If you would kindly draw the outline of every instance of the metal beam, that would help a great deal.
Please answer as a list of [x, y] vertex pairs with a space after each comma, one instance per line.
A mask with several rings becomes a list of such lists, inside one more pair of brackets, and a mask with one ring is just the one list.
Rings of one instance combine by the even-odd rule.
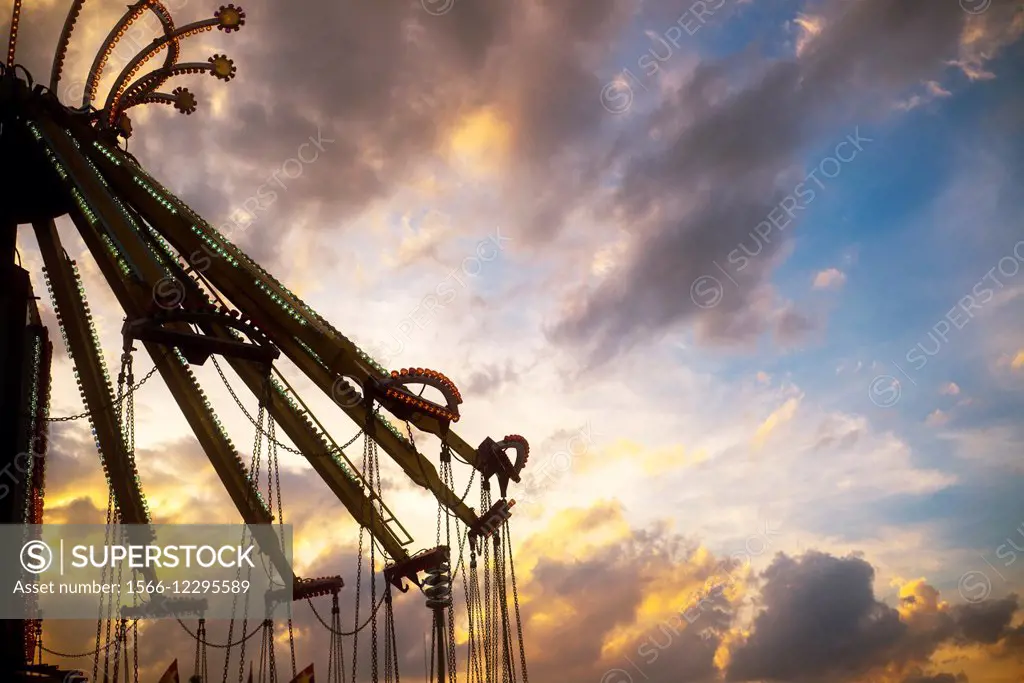
[[[62, 327], [76, 371], [77, 379], [85, 408], [89, 413], [102, 463], [123, 525], [148, 525], [150, 521], [143, 499], [137, 471], [129, 457], [115, 403], [116, 398], [106, 370], [80, 281], [70, 260], [66, 255], [53, 220], [47, 220], [33, 225], [49, 281], [56, 315]], [[145, 546], [150, 540], [144, 528], [132, 526], [133, 541]], [[155, 580], [152, 570], [147, 567], [143, 572], [147, 580]]]
[[[38, 121], [44, 140], [63, 167], [70, 182], [86, 200], [91, 216], [75, 209], [71, 216], [126, 313], [134, 317], [142, 315], [151, 293], [136, 282], [128, 287], [116, 273], [124, 272], [102, 242], [104, 231], [123, 246], [132, 265], [142, 276], [159, 279], [164, 274], [146, 250], [125, 242], [134, 232], [128, 218], [114, 200], [108, 188], [94, 171], [65, 130], [46, 118]], [[273, 518], [249, 481], [247, 470], [206, 402], [191, 370], [175, 355], [152, 345], [145, 345], [172, 395], [185, 416], [245, 523], [253, 527], [272, 524]], [[283, 577], [293, 576], [291, 568], [272, 529], [252, 528], [252, 533]]]
[[[366, 528], [379, 541], [390, 558], [396, 562], [406, 561], [409, 556], [401, 541], [378, 511], [378, 506], [390, 514], [383, 502], [364, 480], [361, 485], [352, 479], [357, 475], [353, 466], [351, 475], [346, 472], [342, 465], [328, 454], [334, 448], [303, 414], [276, 391], [271, 391], [268, 409], [272, 416], [298, 448], [316, 472], [360, 525]], [[256, 364], [236, 356], [227, 356], [226, 360], [254, 395], [260, 396], [264, 390], [265, 371]], [[206, 296], [195, 282], [189, 278], [180, 264], [173, 260], [171, 254], [163, 253], [160, 259], [175, 275], [185, 288], [185, 301], [206, 301]], [[212, 322], [201, 324], [204, 334], [238, 344], [225, 328]], [[159, 254], [163, 248], [151, 239], [147, 239], [153, 251]], [[339, 447], [337, 453], [351, 467], [351, 463]], [[400, 524], [399, 529], [408, 536]], [[392, 514], [390, 521], [397, 521]], [[145, 283], [154, 287], [157, 283]]]
[[[344, 374], [363, 380], [371, 376], [384, 377], [383, 373], [373, 369], [351, 342], [306, 312], [287, 302], [293, 298], [279, 284], [226, 240], [209, 232], [200, 218], [180, 200], [160, 186], [118, 150], [104, 146], [102, 150], [87, 148], [87, 153], [101, 169], [106, 180], [180, 253], [192, 255], [217, 252], [203, 273], [221, 293], [249, 318], [325, 393], [333, 396], [338, 376]], [[403, 469], [408, 477], [425, 488], [469, 526], [477, 521], [476, 513], [441, 481], [433, 464], [379, 417], [371, 419], [362, 405], [341, 405], [342, 410], [360, 427], [372, 433], [379, 444]], [[447, 441], [472, 463], [476, 461], [476, 451], [450, 432]], [[314, 345], [335, 357], [329, 362], [310, 348]]]

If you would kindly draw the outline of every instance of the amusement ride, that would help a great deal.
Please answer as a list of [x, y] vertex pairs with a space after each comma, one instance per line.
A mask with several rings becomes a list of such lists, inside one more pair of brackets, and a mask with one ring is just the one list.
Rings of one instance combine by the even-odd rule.
[[[48, 82], [39, 82], [15, 59], [23, 0], [14, 0], [6, 58], [0, 65], [0, 464], [24, 473], [0, 501], [0, 523], [32, 527], [44, 523], [48, 425], [56, 421], [87, 420], [108, 486], [107, 526], [128, 541], [145, 542], [152, 518], [136, 466], [134, 393], [155, 373], [161, 377], [255, 542], [281, 576], [294, 577], [291, 594], [259, 596], [288, 604], [287, 624], [248, 614], [248, 601], [219, 637], [208, 627], [203, 599], [153, 596], [129, 605], [112, 596], [99, 606], [94, 649], [84, 653], [56, 653], [43, 642], [43, 618], [2, 621], [0, 641], [1, 680], [138, 682], [139, 621], [173, 617], [196, 643], [191, 681], [312, 681], [313, 668], [297, 671], [291, 604], [306, 601], [331, 640], [320, 682], [399, 681], [393, 598], [418, 586], [433, 617], [429, 677], [438, 683], [509, 683], [529, 680], [508, 519], [515, 501], [507, 498], [509, 482], [519, 482], [530, 451], [527, 441], [517, 434], [471, 446], [452, 431], [463, 398], [453, 382], [439, 372], [417, 367], [389, 372], [150, 175], [127, 150], [132, 108], [158, 103], [192, 115], [197, 100], [187, 88], [167, 86], [176, 77], [203, 73], [228, 82], [237, 73], [232, 59], [217, 53], [204, 62], [179, 62], [183, 40], [216, 29], [230, 34], [245, 25], [245, 11], [232, 4], [221, 6], [210, 18], [177, 27], [162, 0], [134, 1], [109, 32], [91, 64], [81, 102], [61, 102], [58, 94], [70, 41], [85, 0], [72, 0], [58, 41]], [[339, 606], [342, 576], [296, 577], [274, 527], [285, 523], [279, 472], [279, 448], [302, 456], [360, 526], [353, 619], [343, 624]], [[85, 409], [80, 415], [49, 415], [52, 344], [16, 246], [18, 226], [31, 226], [43, 261], [42, 273]], [[79, 268], [63, 247], [54, 219], [68, 215], [124, 314], [121, 366], [115, 380], [108, 371]], [[438, 501], [437, 547], [411, 552], [414, 541], [383, 500], [378, 448]], [[192, 368], [209, 362], [256, 430], [252, 454], [243, 460]], [[277, 366], [283, 356], [358, 426], [359, 432], [348, 444], [339, 445]], [[105, 93], [100, 92], [101, 78], [127, 29], [148, 13], [163, 29], [122, 67]], [[438, 468], [418, 449], [411, 427], [438, 438]], [[77, 679], [46, 661], [55, 655], [92, 662]], [[460, 573], [463, 588], [457, 614], [467, 623], [468, 640], [455, 641], [456, 593], [453, 576]], [[473, 469], [465, 494], [453, 491], [455, 460]], [[210, 673], [206, 648], [225, 650], [223, 671]], [[139, 378], [133, 359], [140, 346], [154, 367]], [[364, 443], [358, 466], [343, 451], [361, 436]], [[361, 584], [370, 584], [369, 614], [359, 609]], [[212, 257], [200, 272], [187, 257], [199, 251]], [[257, 402], [256, 416], [247, 411], [238, 395], [249, 391]], [[481, 496], [478, 509], [465, 503], [475, 479]], [[232, 387], [222, 365], [228, 365], [245, 387]], [[280, 664], [275, 652], [288, 643], [290, 663]], [[154, 581], [154, 570], [141, 569], [139, 578]], [[368, 641], [371, 662], [358, 660]]]

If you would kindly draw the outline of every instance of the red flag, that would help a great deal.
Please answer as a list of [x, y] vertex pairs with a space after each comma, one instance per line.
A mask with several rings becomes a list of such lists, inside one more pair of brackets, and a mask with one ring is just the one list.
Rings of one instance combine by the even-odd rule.
[[175, 659], [165, 673], [160, 679], [158, 683], [179, 683], [179, 677], [177, 660]]
[[307, 668], [300, 672], [298, 674], [290, 683], [315, 683], [314, 668], [313, 664], [310, 664]]

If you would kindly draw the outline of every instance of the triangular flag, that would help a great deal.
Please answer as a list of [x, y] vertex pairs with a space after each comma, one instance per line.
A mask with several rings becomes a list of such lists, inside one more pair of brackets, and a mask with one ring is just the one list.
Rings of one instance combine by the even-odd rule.
[[159, 683], [179, 683], [179, 677], [177, 660], [175, 659], [165, 673], [159, 680]]
[[290, 683], [315, 683], [314, 667], [311, 663], [307, 668], [300, 672], [298, 674]]
[[250, 661], [249, 674], [248, 679], [248, 683], [253, 683], [253, 675], [252, 664]]

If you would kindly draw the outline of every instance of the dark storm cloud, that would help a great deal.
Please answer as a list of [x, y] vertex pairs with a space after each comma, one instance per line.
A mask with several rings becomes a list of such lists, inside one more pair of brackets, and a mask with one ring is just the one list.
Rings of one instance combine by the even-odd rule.
[[952, 618], [955, 625], [957, 639], [966, 642], [973, 642], [985, 644], [992, 644], [1011, 634], [1008, 628], [1018, 607], [1018, 595], [1012, 594], [999, 600], [990, 600], [979, 603], [971, 603], [955, 606], [952, 610]]
[[809, 553], [800, 559], [780, 557], [763, 573], [766, 583], [763, 590], [764, 611], [755, 619], [753, 632], [746, 644], [734, 653], [728, 672], [729, 681], [742, 681], [760, 678], [795, 681], [839, 673], [858, 674], [889, 661], [895, 644], [904, 637], [906, 630], [897, 611], [874, 599], [872, 584], [875, 570], [866, 562], [857, 558], [841, 559], [818, 553]]
[[[762, 285], [792, 231], [774, 234], [744, 271], [732, 274], [738, 284], [716, 308], [699, 310], [689, 297], [691, 284], [742, 243], [751, 246], [752, 232], [794, 187], [787, 174], [811, 145], [838, 142], [857, 125], [869, 123], [901, 90], [935, 74], [957, 54], [957, 40], [967, 16], [955, 3], [887, 0], [825, 3], [826, 27], [798, 60], [764, 63], [749, 53], [699, 65], [690, 80], [649, 116], [635, 112], [633, 131], [614, 142], [606, 134], [616, 123], [599, 104], [599, 74], [640, 4], [630, 0], [535, 1], [521, 5], [461, 1], [443, 16], [430, 16], [417, 0], [347, 3], [311, 0], [299, 10], [291, 4], [256, 0], [246, 4], [247, 24], [238, 35], [209, 34], [201, 40], [234, 57], [240, 75], [227, 85], [206, 77], [181, 80], [199, 94], [202, 116], [182, 117], [160, 108], [129, 144], [142, 161], [216, 225], [244, 222], [245, 229], [228, 233], [273, 270], [280, 264], [286, 236], [322, 228], [335, 228], [409, 181], [416, 166], [431, 159], [454, 125], [477, 107], [493, 106], [511, 123], [513, 138], [509, 182], [504, 184], [516, 225], [510, 229], [524, 249], [540, 247], [564, 227], [566, 217], [579, 206], [597, 206], [635, 235], [638, 243], [625, 267], [585, 296], [549, 330], [553, 339], [589, 347], [599, 360], [688, 318], [697, 320], [700, 339], [713, 343], [744, 343], [769, 330], [782, 345], [796, 343], [821, 322], [811, 315], [780, 306]], [[55, 4], [26, 36], [27, 49], [45, 72], [50, 49], [66, 8]], [[281, 171], [310, 137], [326, 141], [318, 157], [292, 179]], [[677, 3], [660, 0], [644, 4], [639, 24], [647, 27], [678, 11]], [[598, 195], [612, 169], [624, 171], [621, 186], [606, 207]], [[230, 90], [216, 118], [209, 105], [223, 87]], [[206, 8], [192, 5], [181, 20], [204, 17]], [[185, 48], [185, 59], [206, 59], [194, 44]], [[996, 1], [986, 15], [1002, 13], [1013, 3]], [[88, 54], [75, 40], [72, 50]]]
[[[200, 83], [199, 91], [206, 101], [211, 87], [231, 88], [225, 122], [205, 131], [198, 121], [158, 114], [162, 134], [143, 140], [140, 158], [163, 177], [177, 178], [182, 193], [218, 225], [245, 201], [311, 134], [331, 139], [320, 159], [281, 189], [274, 205], [263, 210], [251, 237], [256, 255], [273, 255], [281, 233], [302, 219], [331, 229], [407, 182], [416, 165], [433, 157], [439, 143], [462, 117], [482, 106], [497, 106], [518, 131], [515, 153], [524, 163], [542, 166], [572, 139], [600, 124], [602, 110], [594, 103], [599, 84], [591, 69], [595, 54], [609, 44], [633, 3], [614, 0], [563, 3], [537, 2], [535, 8], [498, 3], [464, 2], [440, 18], [426, 14], [418, 0], [391, 0], [373, 3], [341, 3], [316, 0], [304, 4], [301, 11], [291, 5], [259, 0], [245, 4], [248, 18], [242, 34], [221, 40], [240, 70], [234, 83]], [[162, 155], [184, 138], [202, 146], [195, 159], [162, 159]]]
[[874, 568], [859, 557], [839, 558], [813, 551], [796, 559], [781, 554], [763, 574], [762, 609], [755, 619], [750, 637], [733, 653], [726, 680], [735, 681], [766, 679], [794, 682], [826, 680], [851, 681], [872, 670], [889, 665], [908, 666], [924, 663], [941, 643], [962, 645], [1003, 643], [1011, 648], [1016, 630], [1007, 628], [1018, 608], [1017, 596], [957, 606], [936, 615], [926, 628], [901, 619], [898, 612], [875, 598], [873, 591]]
[[[185, 44], [182, 61], [203, 60], [209, 55], [196, 47], [200, 41], [235, 59], [239, 76], [229, 85], [204, 77], [178, 79], [198, 95], [201, 115], [183, 118], [167, 108], [153, 108], [151, 123], [140, 123], [129, 147], [151, 171], [216, 225], [225, 225], [261, 187], [278, 192], [275, 201], [261, 200], [252, 229], [231, 235], [262, 259], [277, 257], [283, 236], [301, 224], [335, 229], [376, 199], [387, 196], [408, 181], [412, 170], [435, 155], [439, 143], [464, 116], [483, 106], [495, 106], [515, 130], [514, 158], [540, 175], [523, 174], [515, 192], [539, 197], [529, 215], [557, 214], [563, 192], [548, 190], [542, 198], [537, 189], [550, 187], [551, 162], [574, 140], [582, 140], [605, 120], [595, 98], [600, 86], [594, 70], [638, 5], [637, 0], [579, 0], [522, 4], [462, 2], [442, 16], [431, 16], [417, 0], [386, 0], [372, 3], [304, 2], [302, 7], [265, 0], [244, 3], [248, 21], [240, 33], [229, 36], [216, 32]], [[44, 72], [66, 8], [60, 4], [47, 10], [30, 37], [37, 71]], [[330, 140], [317, 162], [305, 166], [300, 177], [284, 179], [286, 188], [268, 183], [310, 136]], [[192, 3], [176, 14], [179, 23], [208, 16], [207, 7]], [[94, 49], [75, 36], [71, 52], [86, 61]], [[214, 119], [209, 104], [229, 88], [225, 106]], [[557, 224], [524, 219], [524, 224], [541, 226], [535, 234], [548, 234]], [[137, 44], [146, 44], [151, 36], [132, 36]]]
[[[900, 91], [940, 72], [957, 54], [958, 39], [967, 16], [958, 5], [920, 0], [866, 0], [855, 3], [829, 3], [825, 8], [829, 23], [798, 59], [747, 67], [758, 77], [737, 92], [719, 96], [709, 106], [706, 95], [724, 92], [731, 67], [705, 63], [652, 117], [669, 135], [660, 137], [657, 151], [645, 155], [630, 149], [622, 183], [610, 210], [632, 224], [640, 242], [627, 265], [581, 300], [550, 330], [553, 339], [589, 346], [598, 362], [683, 320], [696, 318], [702, 338], [719, 342], [748, 340], [775, 325], [778, 337], [788, 340], [811, 327], [794, 313], [776, 321], [757, 286], [766, 280], [775, 256], [794, 229], [761, 241], [760, 252], [741, 272], [732, 272], [736, 287], [714, 268], [741, 244], [757, 247], [752, 231], [796, 184], [787, 174], [812, 145], [836, 144], [860, 124], [863, 136], [870, 137], [869, 124]], [[692, 282], [702, 275], [718, 276], [725, 285], [724, 301], [706, 311], [696, 306], [690, 296]]]

